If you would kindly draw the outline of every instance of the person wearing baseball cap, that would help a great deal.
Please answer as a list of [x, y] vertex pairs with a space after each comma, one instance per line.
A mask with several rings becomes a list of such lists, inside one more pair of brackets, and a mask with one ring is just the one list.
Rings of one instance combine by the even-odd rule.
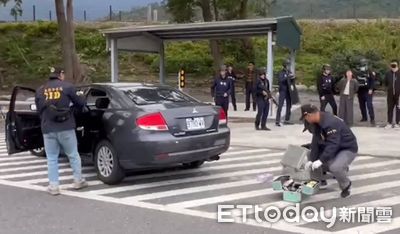
[[[320, 111], [314, 104], [307, 104], [302, 106], [301, 107], [301, 120], [305, 121], [305, 130], [309, 130], [313, 135], [311, 146], [310, 145], [311, 151], [308, 161], [305, 166], [306, 170], [310, 169], [315, 170], [323, 166], [331, 172], [338, 182], [339, 186], [342, 191], [340, 196], [344, 198], [350, 195], [351, 182], [348, 177], [348, 170], [349, 166], [354, 160], [357, 155], [358, 149], [357, 139], [349, 127], [339, 118], [330, 113]], [[321, 185], [326, 185], [326, 181], [321, 180]]]

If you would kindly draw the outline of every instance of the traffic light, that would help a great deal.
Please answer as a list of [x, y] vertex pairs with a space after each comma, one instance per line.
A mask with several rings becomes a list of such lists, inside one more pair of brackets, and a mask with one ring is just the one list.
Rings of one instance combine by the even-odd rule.
[[185, 72], [182, 68], [179, 72], [179, 86], [180, 88], [184, 88], [185, 86]]

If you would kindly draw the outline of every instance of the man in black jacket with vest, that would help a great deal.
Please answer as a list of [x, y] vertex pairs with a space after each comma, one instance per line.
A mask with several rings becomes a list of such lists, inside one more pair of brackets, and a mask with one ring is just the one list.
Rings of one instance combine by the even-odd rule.
[[36, 91], [35, 101], [41, 120], [41, 127], [43, 135], [45, 150], [47, 158], [49, 183], [48, 192], [52, 195], [57, 195], [60, 193], [59, 186], [58, 158], [60, 153], [60, 148], [68, 156], [73, 172], [74, 181], [73, 188], [80, 189], [88, 186], [87, 182], [82, 178], [81, 159], [77, 147], [77, 140], [75, 131], [76, 125], [73, 113], [71, 109], [71, 103], [76, 107], [83, 109], [86, 105], [85, 100], [77, 95], [75, 87], [71, 84], [64, 81], [64, 73], [63, 69], [57, 68], [52, 68], [51, 74], [48, 81]]
[[321, 107], [320, 106], [321, 111], [325, 111], [325, 109], [328, 103], [329, 103], [332, 109], [333, 114], [337, 116], [337, 105], [334, 96], [334, 89], [335, 81], [332, 75], [331, 74], [331, 66], [328, 64], [324, 64], [322, 70], [322, 74], [317, 79], [317, 87], [320, 99]]
[[[400, 78], [399, 63], [397, 60], [393, 60], [390, 65], [391, 69], [388, 73], [386, 73], [385, 79], [384, 81], [387, 88], [387, 99], [388, 115], [387, 119], [389, 124], [385, 127], [387, 128], [400, 128], [399, 123], [400, 125], [400, 105], [399, 101], [400, 95]], [[393, 121], [393, 115], [395, 112], [396, 116], [395, 123]]]
[[[346, 197], [350, 195], [351, 182], [348, 177], [348, 168], [355, 158], [358, 151], [358, 145], [356, 137], [348, 126], [339, 118], [330, 113], [320, 112], [316, 106], [309, 104], [301, 106], [301, 111], [302, 115], [301, 119], [306, 121], [313, 126], [313, 137], [311, 145], [310, 161], [306, 163], [305, 168], [314, 170], [323, 166], [331, 172], [338, 182], [339, 186], [342, 190], [341, 197]], [[326, 181], [321, 181], [321, 183], [326, 183]]]

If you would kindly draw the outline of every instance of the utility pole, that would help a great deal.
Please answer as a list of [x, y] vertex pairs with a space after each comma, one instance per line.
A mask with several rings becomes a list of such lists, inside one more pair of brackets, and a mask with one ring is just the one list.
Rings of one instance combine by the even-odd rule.
[[36, 7], [37, 6], [33, 5], [33, 21], [36, 21]]
[[87, 13], [85, 9], [84, 11], [84, 20], [86, 23], [87, 19]]
[[109, 20], [112, 21], [112, 7], [110, 4], [109, 9]]
[[50, 9], [49, 14], [49, 20], [52, 21], [52, 11]]

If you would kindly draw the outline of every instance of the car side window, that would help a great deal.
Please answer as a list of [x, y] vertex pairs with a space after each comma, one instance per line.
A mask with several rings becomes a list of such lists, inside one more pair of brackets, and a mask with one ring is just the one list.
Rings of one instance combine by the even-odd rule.
[[96, 104], [96, 100], [100, 98], [104, 98], [107, 97], [107, 93], [104, 91], [99, 89], [91, 88], [88, 92], [87, 96], [87, 100], [86, 101], [88, 106], [95, 106]]

